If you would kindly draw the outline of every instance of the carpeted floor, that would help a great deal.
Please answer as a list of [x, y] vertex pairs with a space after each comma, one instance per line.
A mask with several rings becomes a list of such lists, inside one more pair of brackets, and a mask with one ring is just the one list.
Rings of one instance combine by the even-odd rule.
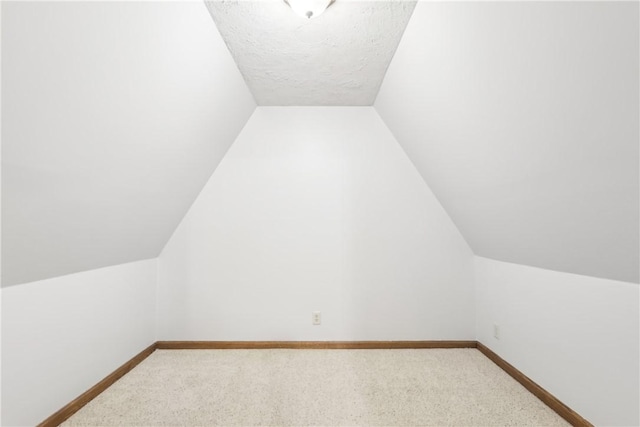
[[158, 350], [124, 377], [65, 422], [63, 426], [159, 426], [263, 425], [278, 426], [289, 425], [306, 426], [310, 425], [409, 426], [427, 425], [440, 426], [552, 426], [569, 425], [540, 401], [475, 349], [430, 349], [426, 350]]

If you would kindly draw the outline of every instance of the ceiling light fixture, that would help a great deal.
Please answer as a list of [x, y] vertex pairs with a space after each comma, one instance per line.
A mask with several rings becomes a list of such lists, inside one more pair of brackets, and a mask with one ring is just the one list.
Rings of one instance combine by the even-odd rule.
[[314, 18], [318, 16], [324, 12], [335, 0], [284, 0], [291, 8], [297, 14], [308, 19]]

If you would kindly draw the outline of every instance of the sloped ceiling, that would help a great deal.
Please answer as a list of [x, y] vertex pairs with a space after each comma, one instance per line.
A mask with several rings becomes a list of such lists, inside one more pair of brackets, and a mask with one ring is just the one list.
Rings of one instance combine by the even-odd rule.
[[495, 259], [573, 273], [638, 283], [639, 269], [639, 89], [638, 2], [421, 2], [415, 9], [374, 105], [470, 244], [476, 254]]
[[[578, 2], [421, 2], [415, 9], [374, 105], [478, 256], [610, 279], [638, 282], [639, 261], [638, 82], [638, 3]], [[202, 2], [2, 2], [2, 285], [5, 286], [157, 256], [188, 208], [256, 106], [253, 97]], [[239, 61], [239, 68], [253, 68], [254, 81], [244, 74], [260, 104], [370, 104], [414, 3], [351, 2], [357, 10], [351, 33], [371, 37], [366, 53], [382, 57], [354, 72], [347, 57], [359, 52], [334, 50], [332, 35], [318, 41], [311, 28], [287, 21], [297, 43], [317, 41], [320, 49], [307, 62], [293, 61], [272, 68], [286, 73], [280, 77], [259, 77], [263, 60], [278, 56], [277, 50], [252, 62]], [[256, 16], [240, 16], [237, 2], [221, 2], [211, 10], [224, 34], [235, 21], [240, 35], [261, 38], [247, 23], [257, 24]], [[371, 50], [384, 27], [391, 32], [391, 42], [381, 52]], [[286, 6], [274, 1], [265, 7], [276, 8], [289, 19], [298, 19]], [[316, 21], [347, 12], [338, 2]], [[237, 59], [243, 57], [241, 40], [227, 40]], [[398, 21], [392, 25], [380, 24], [383, 9]], [[323, 82], [325, 93], [315, 84], [329, 69], [331, 78]], [[348, 46], [351, 42], [346, 28], [341, 41]], [[302, 70], [309, 78], [290, 77]]]
[[218, 28], [223, 36], [258, 104], [265, 105], [372, 105], [385, 73], [415, 6], [415, 1], [399, 0], [369, 1], [340, 0], [331, 5], [322, 15], [310, 20], [295, 14], [282, 0], [256, 1], [235, 0], [231, 1], [206, 1], [207, 5]]
[[2, 242], [3, 286], [10, 285], [157, 256], [194, 199], [256, 106], [253, 98], [202, 2], [2, 2]]

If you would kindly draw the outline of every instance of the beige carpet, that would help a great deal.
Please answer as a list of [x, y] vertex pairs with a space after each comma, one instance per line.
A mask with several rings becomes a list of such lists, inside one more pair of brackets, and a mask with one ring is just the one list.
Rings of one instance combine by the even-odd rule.
[[475, 349], [430, 349], [426, 350], [158, 350], [124, 377], [65, 422], [64, 426], [130, 426], [299, 425], [416, 426], [420, 425], [455, 426], [506, 426], [527, 425], [544, 426], [569, 425], [540, 401]]

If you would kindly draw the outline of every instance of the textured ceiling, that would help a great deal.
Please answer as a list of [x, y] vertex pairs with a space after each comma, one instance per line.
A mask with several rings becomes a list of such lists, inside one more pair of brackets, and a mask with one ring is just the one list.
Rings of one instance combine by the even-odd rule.
[[319, 17], [309, 20], [297, 15], [282, 1], [236, 1], [206, 1], [207, 5], [216, 24], [256, 100], [259, 105], [372, 105], [384, 76], [415, 5], [415, 1], [368, 1], [338, 0]]
[[632, 2], [420, 2], [416, 8], [374, 105], [478, 256], [573, 273], [638, 283], [639, 267], [639, 3]]
[[2, 282], [5, 286], [122, 263], [156, 257], [255, 107], [255, 103], [202, 2], [2, 2]]

